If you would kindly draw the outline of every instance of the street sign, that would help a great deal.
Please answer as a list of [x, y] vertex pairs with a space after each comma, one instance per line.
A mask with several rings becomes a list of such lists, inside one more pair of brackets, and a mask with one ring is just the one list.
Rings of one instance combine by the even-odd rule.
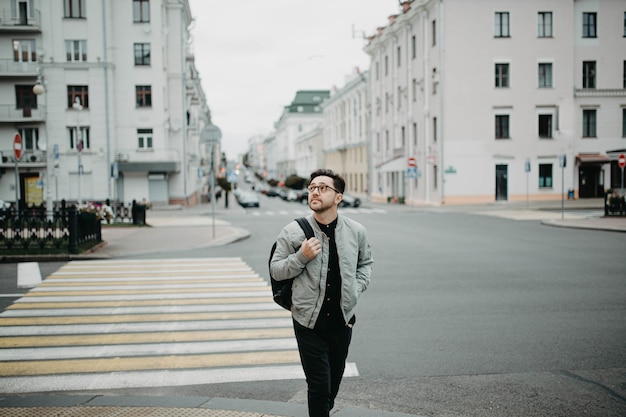
[[559, 158], [558, 156], [559, 162], [559, 167], [564, 168], [567, 166], [566, 157], [566, 155], [564, 154], [559, 154]]
[[408, 166], [411, 167], [416, 167], [416, 159], [413, 157], [409, 157], [408, 160]]
[[626, 157], [624, 154], [620, 154], [618, 158], [618, 163], [619, 167], [623, 169], [625, 166], [626, 168]]
[[54, 159], [57, 160], [59, 159], [59, 146], [58, 144], [54, 144], [53, 151], [54, 155]]
[[14, 155], [16, 160], [20, 160], [22, 155], [22, 141], [21, 136], [19, 133], [15, 133], [13, 144]]

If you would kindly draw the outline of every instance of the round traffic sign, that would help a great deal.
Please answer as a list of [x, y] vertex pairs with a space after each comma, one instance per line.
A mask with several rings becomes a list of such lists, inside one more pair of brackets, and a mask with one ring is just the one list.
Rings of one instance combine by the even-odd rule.
[[624, 168], [626, 165], [626, 157], [624, 154], [620, 154], [618, 158], [618, 164], [620, 168]]
[[411, 167], [416, 167], [416, 159], [413, 157], [409, 157], [408, 160], [408, 166]]
[[21, 136], [19, 133], [15, 133], [13, 144], [14, 155], [16, 160], [20, 160], [22, 155], [22, 141]]

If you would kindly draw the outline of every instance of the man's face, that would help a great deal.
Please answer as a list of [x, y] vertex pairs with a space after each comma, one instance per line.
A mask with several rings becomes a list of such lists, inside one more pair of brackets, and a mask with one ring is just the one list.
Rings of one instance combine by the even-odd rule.
[[[311, 209], [316, 212], [321, 212], [338, 205], [342, 198], [342, 194], [338, 192], [334, 189], [334, 184], [332, 178], [325, 176], [318, 176], [313, 179], [309, 185], [308, 203]], [[326, 188], [323, 192], [320, 190]], [[313, 186], [314, 190], [310, 190]]]

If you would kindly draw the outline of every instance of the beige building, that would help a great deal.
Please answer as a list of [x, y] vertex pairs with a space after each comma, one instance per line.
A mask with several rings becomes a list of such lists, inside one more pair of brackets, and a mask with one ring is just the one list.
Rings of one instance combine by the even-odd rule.
[[206, 181], [202, 167], [207, 164], [207, 150], [199, 141], [201, 129], [210, 122], [210, 114], [195, 66], [190, 31], [192, 17], [188, 1], [169, 0], [93, 1], [0, 0], [0, 149], [3, 158], [0, 168], [6, 173], [14, 167], [12, 159], [12, 138], [17, 130], [23, 139], [24, 156], [19, 164], [19, 177], [17, 185], [13, 175], [0, 176], [0, 199], [13, 201], [17, 186], [22, 202], [29, 204], [64, 200], [73, 201], [102, 201], [108, 198], [127, 202], [146, 199], [156, 204], [195, 204]]
[[626, 124], [626, 2], [615, 0], [532, 0], [528, 1], [498, 0], [475, 2], [463, 0], [415, 0], [403, 2], [399, 15], [390, 16], [386, 25], [377, 29], [364, 50], [371, 56], [370, 78], [372, 161], [372, 199], [405, 201], [410, 204], [436, 204], [531, 199], [558, 199], [566, 192], [579, 197], [597, 197], [616, 184], [618, 175], [617, 156], [625, 150]]
[[323, 104], [324, 123], [323, 150], [325, 154], [325, 167], [341, 174], [346, 181], [346, 191], [363, 196], [367, 195], [369, 187], [369, 144], [368, 77], [368, 72], [363, 73], [357, 68], [345, 86], [333, 93]]

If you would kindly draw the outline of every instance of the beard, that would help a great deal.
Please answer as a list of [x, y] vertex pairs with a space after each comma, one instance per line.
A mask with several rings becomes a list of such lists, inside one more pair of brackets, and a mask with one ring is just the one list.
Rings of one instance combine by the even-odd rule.
[[316, 200], [312, 201], [309, 201], [308, 205], [311, 210], [317, 213], [322, 213], [331, 209], [334, 205], [334, 200], [329, 202], [325, 202], [324, 200]]

